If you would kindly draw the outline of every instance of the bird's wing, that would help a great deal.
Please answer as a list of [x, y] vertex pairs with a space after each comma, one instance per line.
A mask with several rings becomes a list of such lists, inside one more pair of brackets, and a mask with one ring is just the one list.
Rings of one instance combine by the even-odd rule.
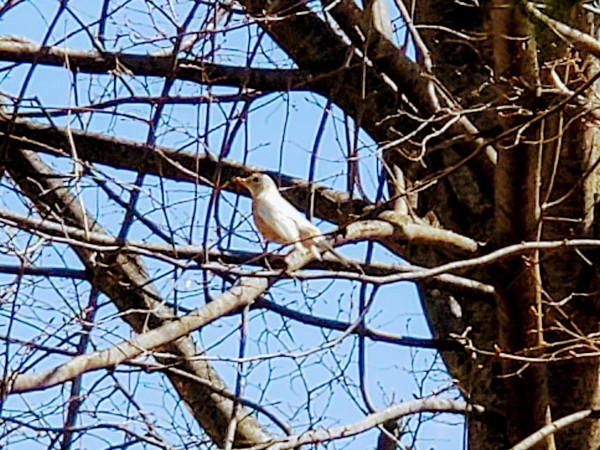
[[[304, 243], [304, 245], [313, 249], [316, 247], [322, 251], [329, 252], [337, 258], [341, 263], [347, 267], [351, 264], [341, 255], [335, 250], [333, 246], [326, 237], [322, 235], [321, 230], [313, 224], [292, 205], [287, 200], [283, 199], [287, 205], [285, 211], [292, 217], [298, 228], [300, 236]], [[319, 256], [318, 259], [322, 259]]]
[[256, 205], [256, 211], [260, 218], [270, 226], [277, 227], [272, 230], [281, 236], [285, 236], [285, 242], [291, 243], [298, 242], [315, 254], [316, 259], [321, 259], [317, 247], [323, 251], [328, 251], [341, 261], [345, 266], [350, 266], [349, 262], [335, 250], [330, 242], [321, 233], [318, 227], [313, 224], [289, 202], [280, 195], [274, 198], [266, 199]]
[[305, 217], [301, 212], [296, 209], [293, 205], [283, 198], [281, 198], [282, 202], [278, 202], [282, 212], [292, 220], [293, 220], [297, 227], [299, 232], [300, 238], [304, 240], [312, 238], [321, 235], [320, 230]]
[[[273, 234], [277, 236], [279, 240], [275, 239], [271, 239], [272, 240], [283, 243], [293, 243], [299, 241], [301, 237], [298, 227], [295, 221], [288, 213], [285, 209], [278, 207], [278, 205], [267, 201], [258, 201], [255, 206], [255, 212], [260, 220], [264, 223], [264, 226], [268, 227]], [[265, 238], [270, 239], [269, 236], [265, 236]]]

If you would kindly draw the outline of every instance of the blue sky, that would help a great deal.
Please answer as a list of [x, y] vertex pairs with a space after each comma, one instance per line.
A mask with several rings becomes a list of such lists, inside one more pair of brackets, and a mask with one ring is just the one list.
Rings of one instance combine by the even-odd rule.
[[[341, 334], [303, 325], [264, 311], [250, 313], [244, 371], [246, 375], [245, 397], [269, 406], [298, 432], [312, 426], [325, 427], [359, 420], [365, 412], [358, 382], [356, 338], [348, 337], [329, 347]], [[303, 178], [307, 177], [309, 160], [326, 100], [316, 95], [299, 92], [270, 94], [256, 101], [235, 140], [229, 158]], [[85, 399], [79, 425], [92, 425], [102, 421], [118, 424], [131, 419], [131, 428], [143, 432], [139, 412], [134, 411], [118, 388], [113, 396], [115, 382], [133, 394], [162, 435], [177, 448], [191, 436], [200, 436], [199, 429], [164, 377], [123, 368], [109, 378], [103, 371], [84, 375]], [[79, 329], [72, 317], [84, 307], [90, 290], [86, 282], [25, 277], [17, 293], [6, 294], [0, 308], [0, 334], [52, 345]], [[452, 385], [436, 353], [367, 341], [367, 389], [375, 407], [434, 393]], [[21, 111], [34, 111], [35, 104], [60, 107], [98, 101], [131, 91], [158, 95], [164, 85], [160, 79], [143, 80], [125, 76], [116, 82], [111, 75], [89, 77], [79, 73], [75, 78], [65, 69], [38, 67], [26, 92]], [[182, 242], [189, 238], [200, 246], [205, 229], [204, 215], [211, 191], [204, 187], [146, 177], [138, 207], [148, 217], [168, 230], [167, 223]], [[190, 152], [219, 151], [226, 132], [225, 122], [232, 111], [231, 104], [207, 106], [167, 106], [157, 134], [156, 143]], [[345, 282], [288, 280], [279, 282], [269, 293], [269, 299], [293, 309], [349, 322], [357, 318], [360, 284]], [[367, 317], [369, 326], [401, 335], [427, 338], [430, 334], [413, 284], [400, 283], [379, 288]], [[122, 2], [125, 6], [108, 25], [107, 36], [119, 36], [110, 48], [147, 54], [169, 46], [153, 28], [160, 27], [166, 35], [173, 32], [171, 23], [142, 1]], [[222, 319], [194, 334], [221, 376], [233, 387], [237, 368], [240, 317]], [[64, 419], [64, 402], [69, 388], [59, 387], [40, 392], [9, 397], [1, 416], [60, 427]], [[319, 150], [316, 178], [320, 183], [345, 189], [345, 121], [342, 111], [332, 107]], [[231, 248], [256, 251], [260, 248], [249, 217], [249, 199], [223, 193], [217, 215], [208, 222], [209, 245], [218, 245], [217, 227], [233, 227]], [[55, 123], [141, 141], [147, 138], [151, 108], [140, 104], [121, 107], [118, 112], [136, 115], [141, 120], [90, 113], [80, 122], [71, 117], [56, 118]], [[170, 265], [145, 258], [151, 276], [164, 298], [188, 309], [203, 305], [200, 271], [174, 271]], [[0, 34], [39, 41], [58, 8], [58, 1], [44, 0], [40, 2], [24, 2], [0, 20]], [[21, 250], [40, 243], [29, 257], [39, 266], [83, 267], [72, 250], [61, 244], [44, 243], [23, 233], [4, 229], [1, 240]], [[459, 416], [442, 416], [422, 423], [415, 445], [420, 449], [454, 449], [462, 447], [463, 426]], [[87, 208], [109, 232], [117, 233], [124, 213], [91, 180], [83, 178], [71, 184]], [[243, 18], [235, 16], [230, 24], [231, 30], [218, 36], [215, 61], [230, 64], [243, 62], [244, 52], [259, 34], [255, 27], [241, 27]], [[101, 297], [91, 349], [105, 348], [131, 334], [108, 300]], [[362, 131], [359, 136], [360, 171], [371, 201], [376, 193], [377, 148]], [[64, 40], [78, 26], [69, 14], [63, 13], [49, 42], [68, 48], [90, 49], [89, 37], [80, 31]], [[37, 361], [28, 350], [12, 343], [8, 348], [11, 370], [24, 364], [41, 371], [66, 359], [55, 355]], [[49, 448], [49, 435], [25, 430], [11, 433], [3, 445], [13, 449]], [[83, 448], [107, 448], [124, 440], [119, 430], [104, 429], [86, 433], [77, 444]], [[134, 182], [135, 174], [98, 166], [93, 172], [127, 200], [125, 188]], [[255, 66], [290, 66], [283, 53], [264, 35]], [[0, 92], [16, 95], [20, 90], [28, 65], [0, 74]], [[94, 23], [100, 15], [102, 1], [75, 0], [68, 3], [85, 23]], [[11, 190], [11, 183], [4, 179], [0, 196], [1, 207], [26, 213], [25, 200]], [[201, 95], [237, 92], [226, 88], [212, 89], [187, 83], [174, 83], [172, 95]], [[371, 432], [357, 438], [336, 443], [335, 448], [361, 449], [375, 446], [377, 432]], [[129, 236], [134, 240], [157, 240], [142, 224], [136, 223]], [[342, 248], [345, 255], [363, 259], [367, 247], [365, 243]], [[59, 171], [74, 173], [73, 162], [45, 157]], [[394, 262], [398, 259], [376, 245], [373, 260]], [[190, 3], [172, 4], [182, 18]], [[1, 275], [0, 286], [11, 286], [14, 276]], [[212, 293], [217, 293], [223, 285], [216, 277], [211, 280]], [[0, 262], [17, 264], [17, 257], [2, 254]], [[140, 44], [145, 38], [158, 38], [154, 46]], [[280, 432], [261, 416], [261, 422], [274, 432]], [[323, 230], [331, 230], [333, 225], [316, 221]], [[14, 327], [8, 322], [17, 309]], [[195, 23], [200, 24], [204, 17], [200, 12]], [[234, 117], [242, 107], [238, 103], [233, 112]], [[203, 137], [206, 126], [214, 131]]]

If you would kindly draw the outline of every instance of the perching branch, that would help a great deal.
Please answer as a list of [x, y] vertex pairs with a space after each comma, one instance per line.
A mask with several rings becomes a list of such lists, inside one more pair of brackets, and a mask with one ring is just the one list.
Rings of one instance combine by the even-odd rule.
[[[66, 150], [67, 136], [71, 136], [80, 158], [91, 163], [99, 163], [122, 169], [133, 170], [140, 174], [150, 174], [181, 181], [211, 185], [219, 168], [222, 180], [230, 180], [237, 176], [247, 176], [254, 171], [263, 171], [236, 162], [224, 160], [217, 162], [210, 154], [194, 155], [163, 147], [150, 147], [140, 143], [74, 130], [66, 130], [24, 121], [17, 121], [11, 139], [21, 145], [57, 156], [70, 157], [70, 153]], [[421, 223], [406, 223], [393, 215], [384, 219], [395, 223], [391, 237], [399, 238], [400, 243], [390, 240], [381, 239], [382, 243], [389, 246], [402, 256], [401, 244], [430, 245], [433, 252], [437, 246], [454, 249], [467, 254], [472, 253], [479, 248], [474, 240], [461, 236], [456, 233]], [[314, 212], [317, 216], [342, 226], [357, 219], [370, 216], [373, 205], [363, 200], [349, 197], [346, 193], [323, 187], [311, 187], [314, 194]], [[285, 197], [300, 209], [304, 209], [308, 203], [309, 190], [306, 183], [290, 177], [281, 177]], [[233, 183], [227, 183], [220, 188], [248, 195], [246, 191], [241, 189]], [[354, 241], [362, 238], [363, 231], [347, 231]], [[0, 133], [4, 130], [5, 122], [0, 121]], [[362, 229], [361, 225], [353, 225], [355, 229]]]
[[[12, 226], [42, 237], [85, 249], [106, 252], [118, 251], [163, 259], [184, 269], [193, 269], [203, 268], [221, 273], [236, 273], [237, 266], [246, 265], [269, 267], [271, 271], [265, 274], [253, 274], [257, 276], [274, 276], [277, 270], [286, 268], [286, 263], [283, 256], [275, 254], [264, 255], [248, 252], [212, 250], [206, 255], [203, 246], [191, 245], [172, 245], [148, 242], [138, 242], [134, 241], [120, 242], [117, 238], [104, 234], [85, 230], [51, 221], [28, 217], [9, 211], [0, 209], [0, 222], [6, 226]], [[286, 273], [285, 275], [300, 279], [331, 277], [381, 284], [405, 280], [411, 273], [420, 274], [425, 268], [408, 264], [389, 264], [374, 262], [366, 264], [353, 260], [351, 267], [345, 267], [336, 259], [322, 261], [312, 261], [308, 264], [307, 269], [328, 271], [322, 274], [311, 275], [303, 272]], [[494, 287], [459, 276], [443, 273], [431, 278], [434, 285], [454, 290], [474, 291], [487, 294], [494, 294]], [[382, 239], [392, 237], [395, 230], [385, 221], [361, 221], [348, 228], [356, 241], [363, 239]], [[20, 267], [7, 268], [8, 273], [19, 273]], [[180, 261], [187, 259], [200, 262], [188, 264]], [[75, 271], [73, 276], [81, 277], [81, 271]], [[32, 273], [36, 273], [36, 268], [25, 268]], [[248, 272], [237, 274], [245, 276], [254, 276]], [[362, 229], [364, 234], [359, 234], [356, 229]], [[380, 230], [379, 234], [373, 233], [375, 229]], [[73, 272], [65, 272], [69, 277]]]

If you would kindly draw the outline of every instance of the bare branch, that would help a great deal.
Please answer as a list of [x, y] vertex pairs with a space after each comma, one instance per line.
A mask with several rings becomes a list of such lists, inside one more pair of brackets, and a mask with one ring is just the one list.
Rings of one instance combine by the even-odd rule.
[[[344, 31], [358, 48], [367, 47], [367, 55], [376, 67], [388, 76], [397, 85], [398, 91], [407, 96], [412, 104], [416, 106], [425, 119], [431, 117], [446, 107], [458, 119], [454, 125], [450, 126], [448, 134], [456, 136], [469, 136], [473, 139], [464, 142], [464, 156], [475, 152], [482, 155], [474, 160], [482, 174], [492, 175], [497, 156], [494, 148], [486, 143], [484, 139], [476, 137], [479, 133], [477, 128], [461, 110], [460, 106], [448, 93], [437, 88], [432, 88], [440, 82], [432, 83], [433, 75], [426, 77], [422, 76], [420, 67], [412, 61], [382, 34], [370, 28], [368, 17], [361, 11], [355, 3], [345, 0], [325, 2], [330, 5], [329, 11]], [[438, 94], [443, 101], [437, 100]], [[485, 180], [485, 184], [491, 180]]]
[[423, 339], [395, 335], [383, 331], [371, 329], [364, 326], [353, 326], [354, 324], [346, 322], [318, 317], [290, 309], [267, 300], [261, 297], [257, 299], [253, 305], [253, 308], [263, 308], [281, 315], [308, 325], [345, 332], [355, 335], [369, 338], [374, 341], [413, 347], [455, 351], [464, 351], [464, 346], [455, 340]]
[[[173, 245], [145, 242], [128, 241], [124, 242], [103, 233], [90, 232], [48, 220], [31, 218], [9, 211], [0, 209], [0, 222], [8, 226], [13, 226], [37, 235], [86, 249], [107, 252], [117, 251], [139, 254], [151, 257], [165, 256], [167, 261], [173, 263], [182, 259], [192, 259], [201, 262], [197, 265], [179, 264], [181, 268], [192, 269], [203, 268], [220, 273], [238, 274], [244, 276], [273, 277], [278, 269], [283, 269], [287, 267], [283, 256], [272, 254], [265, 255], [247, 252], [211, 250], [206, 254], [202, 246], [188, 245]], [[311, 261], [306, 268], [314, 270], [327, 270], [322, 274], [312, 275], [296, 271], [284, 275], [300, 279], [331, 277], [381, 284], [407, 280], [395, 278], [422, 272], [425, 268], [408, 264], [362, 263], [353, 259], [350, 267], [346, 267], [337, 260], [327, 258], [323, 261]], [[495, 291], [492, 286], [462, 277], [448, 274], [441, 274], [431, 278], [433, 283], [441, 287], [475, 291], [492, 295]], [[354, 234], [354, 239], [383, 239], [393, 236], [394, 230], [389, 228], [389, 223], [382, 221], [361, 221], [349, 227], [349, 232]], [[247, 265], [271, 268], [270, 272], [253, 274], [238, 272], [232, 266]], [[24, 268], [7, 266], [5, 272], [18, 274], [22, 270], [34, 275], [43, 269], [28, 267]], [[57, 275], [63, 274], [79, 278], [85, 278], [85, 271], [64, 271], [57, 267]], [[355, 267], [353, 272], [347, 271]], [[364, 232], [358, 233], [357, 228]]]
[[3, 390], [7, 394], [32, 391], [45, 389], [70, 380], [88, 372], [104, 368], [113, 367], [130, 360], [151, 350], [161, 347], [187, 335], [209, 323], [238, 309], [251, 304], [257, 296], [263, 292], [267, 285], [267, 280], [259, 280], [241, 279], [238, 284], [206, 305], [181, 318], [166, 323], [159, 327], [138, 335], [130, 340], [123, 341], [108, 349], [75, 357], [58, 367], [40, 373], [14, 374], [9, 377], [8, 385]]
[[596, 420], [600, 418], [600, 412], [595, 410], [582, 410], [559, 419], [545, 426], [536, 432], [509, 449], [512, 450], [528, 450], [543, 440], [559, 431], [585, 419], [594, 419]]
[[306, 87], [307, 73], [292, 69], [256, 69], [245, 67], [228, 66], [187, 59], [181, 59], [177, 61], [174, 69], [171, 55], [151, 55], [103, 52], [102, 54], [93, 51], [73, 50], [50, 46], [41, 48], [35, 42], [0, 39], [0, 60], [22, 63], [30, 63], [34, 61], [38, 64], [62, 67], [68, 64], [71, 70], [95, 74], [126, 74], [136, 76], [174, 77], [179, 79], [203, 84], [239, 87], [265, 92], [286, 91]]
[[24, 275], [31, 276], [58, 277], [78, 279], [84, 280], [87, 279], [87, 274], [85, 270], [80, 270], [62, 267], [36, 267], [28, 265], [24, 265], [20, 266], [18, 265], [0, 264], [0, 273], [16, 275], [20, 276]]
[[357, 435], [367, 431], [390, 420], [417, 413], [442, 413], [465, 414], [469, 412], [483, 413], [483, 408], [479, 406], [471, 406], [462, 401], [437, 398], [425, 398], [399, 403], [367, 416], [363, 419], [352, 424], [321, 430], [311, 430], [277, 441], [253, 447], [253, 449], [285, 450], [295, 448], [301, 445], [328, 442], [338, 439]]
[[[196, 155], [164, 147], [151, 147], [138, 142], [105, 136], [100, 134], [52, 127], [27, 121], [17, 121], [11, 139], [20, 145], [56, 156], [71, 157], [68, 145], [70, 134], [80, 159], [88, 162], [108, 165], [115, 168], [133, 170], [141, 174], [156, 175], [179, 181], [185, 181], [212, 186], [218, 164], [222, 180], [230, 180], [236, 176], [244, 177], [261, 170], [234, 161], [222, 160], [217, 162], [211, 154]], [[355, 217], [364, 213], [363, 209], [370, 204], [361, 199], [349, 198], [348, 194], [323, 187], [313, 187], [315, 198], [315, 215], [338, 224], [345, 223]], [[285, 196], [299, 208], [306, 208], [308, 193], [307, 184], [297, 179], [278, 175], [285, 189]], [[232, 183], [222, 187], [244, 195], [248, 192]], [[0, 120], [0, 131], [6, 131], [7, 122]]]
[[[88, 270], [93, 284], [113, 301], [136, 332], [143, 333], [149, 328], [156, 328], [177, 318], [175, 311], [167, 307], [150, 280], [144, 265], [139, 258], [118, 251], [105, 253], [76, 246], [74, 249]], [[93, 217], [71, 194], [53, 172], [35, 153], [11, 148], [10, 157], [12, 162], [7, 169], [14, 180], [35, 205], [42, 215], [56, 218], [70, 226], [85, 229], [85, 219]], [[210, 437], [216, 442], [222, 442], [231, 414], [233, 401], [209, 389], [173, 372], [166, 372], [175, 387], [190, 406], [191, 411]], [[166, 345], [165, 351], [178, 359], [178, 367], [199, 377], [211, 380], [212, 385], [225, 390], [225, 383], [207, 361], [197, 360], [193, 357], [200, 351], [190, 337], [186, 336]], [[240, 411], [236, 441], [258, 443], [268, 439], [268, 434], [251, 414]], [[90, 232], [104, 233], [100, 226], [96, 225], [89, 228]], [[257, 281], [257, 285], [268, 287], [267, 279]], [[170, 364], [172, 359], [166, 358], [165, 363]]]
[[562, 22], [553, 19], [538, 10], [533, 2], [525, 1], [523, 3], [527, 11], [534, 17], [546, 25], [559, 36], [569, 41], [577, 49], [586, 51], [597, 57], [600, 57], [600, 42], [595, 38], [584, 32], [571, 27]]

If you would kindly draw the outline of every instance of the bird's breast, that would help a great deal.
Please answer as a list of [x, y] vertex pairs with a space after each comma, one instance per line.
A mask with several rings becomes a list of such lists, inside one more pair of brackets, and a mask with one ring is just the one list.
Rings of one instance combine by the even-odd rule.
[[268, 214], [265, 215], [265, 208], [261, 208], [259, 204], [253, 204], [253, 216], [255, 224], [258, 230], [264, 239], [268, 241], [285, 244], [290, 242], [279, 234], [271, 225], [276, 218], [272, 217]]

